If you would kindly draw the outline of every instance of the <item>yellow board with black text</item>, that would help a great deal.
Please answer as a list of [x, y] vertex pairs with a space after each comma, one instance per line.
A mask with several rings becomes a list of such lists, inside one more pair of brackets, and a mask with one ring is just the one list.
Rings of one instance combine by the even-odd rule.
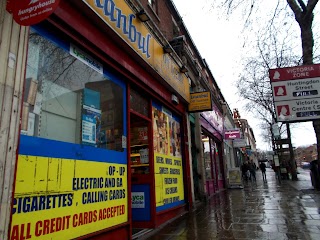
[[10, 240], [33, 239], [72, 239], [120, 224], [128, 221], [128, 212], [127, 169], [127, 165], [101, 162], [54, 158], [19, 155], [14, 197], [13, 202]]

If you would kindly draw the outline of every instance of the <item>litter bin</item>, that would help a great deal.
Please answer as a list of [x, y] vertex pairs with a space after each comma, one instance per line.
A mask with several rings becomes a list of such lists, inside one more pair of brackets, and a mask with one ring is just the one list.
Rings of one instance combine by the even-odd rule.
[[312, 162], [311, 160], [310, 166], [310, 170], [311, 180], [312, 184], [315, 189], [320, 190], [320, 174], [318, 166], [317, 160], [313, 160]]

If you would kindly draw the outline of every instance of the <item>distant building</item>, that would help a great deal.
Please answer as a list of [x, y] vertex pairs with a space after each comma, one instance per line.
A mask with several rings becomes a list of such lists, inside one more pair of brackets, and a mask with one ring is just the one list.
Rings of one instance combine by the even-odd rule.
[[247, 120], [248, 119], [242, 119], [241, 117], [238, 109], [234, 109], [233, 112], [234, 121], [236, 128], [238, 128], [241, 130], [244, 141], [245, 139], [246, 146], [242, 148], [241, 149], [242, 153], [245, 158], [244, 160], [248, 160], [246, 159], [252, 160], [258, 165], [257, 153], [256, 146], [256, 142], [253, 130], [250, 126]]

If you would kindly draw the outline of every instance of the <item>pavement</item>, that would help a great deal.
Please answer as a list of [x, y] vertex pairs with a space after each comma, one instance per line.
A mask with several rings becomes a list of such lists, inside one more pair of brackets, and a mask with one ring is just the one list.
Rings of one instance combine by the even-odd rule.
[[256, 183], [246, 183], [243, 189], [227, 189], [215, 195], [206, 202], [200, 204], [196, 209], [185, 214], [165, 225], [164, 225], [138, 239], [145, 240], [190, 240], [237, 239], [265, 239], [280, 240], [285, 239], [320, 240], [320, 191], [314, 190], [311, 184], [309, 170], [298, 169], [298, 181], [284, 180], [279, 184], [272, 169], [267, 169], [267, 182], [263, 183], [261, 172], [257, 171], [257, 179]]

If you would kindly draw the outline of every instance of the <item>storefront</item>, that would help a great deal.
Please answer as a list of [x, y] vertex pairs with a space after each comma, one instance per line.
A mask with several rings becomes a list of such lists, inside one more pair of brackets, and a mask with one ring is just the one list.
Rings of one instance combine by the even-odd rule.
[[48, 19], [30, 27], [24, 93], [22, 109], [20, 139], [14, 188], [10, 239], [72, 239], [76, 238], [105, 239], [130, 239], [135, 229], [154, 228], [186, 211], [191, 203], [188, 156], [186, 144], [187, 129], [186, 112], [189, 96], [189, 87], [187, 77], [179, 71], [179, 66], [172, 58], [164, 54], [161, 45], [145, 25], [137, 19], [135, 13], [136, 9], [125, 2], [105, 1], [67, 1], [61, 0], [54, 12]]
[[220, 190], [225, 188], [225, 171], [223, 159], [223, 140], [222, 136], [223, 132], [223, 118], [217, 107], [213, 105], [212, 111], [202, 112], [200, 116], [200, 120], [202, 131], [202, 137], [203, 151], [206, 179], [206, 188], [208, 196], [212, 195]]

